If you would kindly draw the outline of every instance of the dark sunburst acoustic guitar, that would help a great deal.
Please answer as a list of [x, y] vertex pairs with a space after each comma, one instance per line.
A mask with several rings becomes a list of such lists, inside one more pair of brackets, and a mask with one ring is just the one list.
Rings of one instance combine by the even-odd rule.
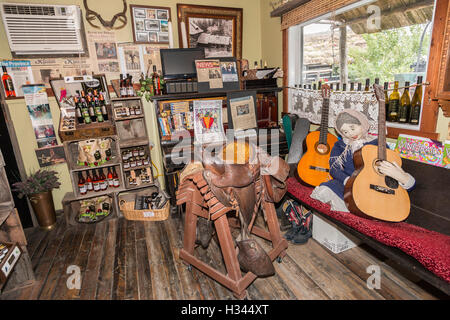
[[306, 138], [306, 148], [307, 150], [300, 160], [297, 166], [297, 176], [302, 182], [312, 186], [316, 186], [331, 179], [329, 172], [330, 168], [329, 163], [331, 149], [337, 141], [337, 137], [328, 132], [329, 101], [330, 95], [330, 87], [326, 84], [324, 84], [321, 89], [323, 100], [321, 119], [321, 123], [319, 131], [315, 131], [308, 134]]
[[386, 148], [385, 104], [383, 87], [379, 85], [375, 84], [374, 89], [379, 105], [378, 130], [378, 146], [372, 145], [367, 145], [354, 153], [354, 161], [355, 171], [348, 180], [345, 186], [344, 200], [351, 213], [367, 218], [377, 219], [392, 222], [399, 222], [404, 220], [408, 217], [410, 210], [410, 199], [407, 191], [399, 185], [398, 181], [388, 176], [381, 174], [378, 170], [378, 163], [385, 160], [397, 164], [401, 167], [402, 161], [398, 153]]

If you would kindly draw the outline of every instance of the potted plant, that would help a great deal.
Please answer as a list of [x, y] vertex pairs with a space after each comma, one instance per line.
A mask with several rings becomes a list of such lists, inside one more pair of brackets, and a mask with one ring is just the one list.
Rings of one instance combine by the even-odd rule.
[[27, 196], [31, 203], [39, 224], [42, 229], [47, 230], [53, 229], [56, 223], [56, 215], [51, 191], [56, 188], [59, 188], [61, 184], [58, 180], [57, 173], [56, 171], [42, 170], [38, 170], [27, 177], [25, 181], [17, 182], [13, 184], [13, 191], [18, 192], [19, 197]]

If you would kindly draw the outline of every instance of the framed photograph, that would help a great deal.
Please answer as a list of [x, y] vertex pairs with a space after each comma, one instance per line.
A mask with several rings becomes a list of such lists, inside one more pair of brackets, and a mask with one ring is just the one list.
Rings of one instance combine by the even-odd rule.
[[63, 146], [51, 146], [53, 147], [48, 147], [37, 149], [35, 151], [38, 162], [40, 167], [44, 167], [53, 165], [66, 162], [66, 160]]
[[130, 5], [130, 9], [132, 22], [133, 37], [134, 43], [168, 44], [169, 44], [169, 37], [168, 33], [169, 29], [169, 23], [171, 20], [171, 12], [169, 7], [146, 6], [142, 5]]
[[240, 59], [242, 55], [242, 38], [243, 12], [242, 8], [219, 7], [183, 4], [177, 4], [179, 39], [180, 47], [184, 48], [205, 47], [205, 58], [232, 57]]
[[151, 20], [147, 19], [149, 20], [145, 20], [145, 30], [148, 31], [160, 31], [160, 21], [158, 20]]
[[236, 131], [255, 129], [257, 128], [256, 100], [256, 91], [244, 91], [242, 92], [231, 92], [227, 94], [228, 118], [228, 128], [233, 129]]

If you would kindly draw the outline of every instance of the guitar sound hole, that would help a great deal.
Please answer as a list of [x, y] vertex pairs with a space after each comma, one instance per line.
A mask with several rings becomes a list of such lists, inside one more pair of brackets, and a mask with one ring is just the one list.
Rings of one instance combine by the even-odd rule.
[[397, 189], [399, 185], [398, 181], [392, 178], [393, 177], [385, 176], [385, 183], [389, 188], [393, 189]]
[[323, 144], [318, 144], [316, 147], [317, 151], [322, 154], [326, 154], [328, 152], [328, 148], [327, 145]]

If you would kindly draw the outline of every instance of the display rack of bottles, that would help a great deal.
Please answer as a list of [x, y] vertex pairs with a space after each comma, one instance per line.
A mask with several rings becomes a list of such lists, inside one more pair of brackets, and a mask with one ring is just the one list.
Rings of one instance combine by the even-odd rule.
[[[154, 186], [155, 182], [153, 177], [151, 156], [149, 145], [150, 141], [144, 118], [145, 116], [141, 98], [137, 97], [129, 98], [115, 98], [112, 102], [113, 113], [119, 139], [120, 158], [121, 160], [124, 179], [124, 185], [125, 189], [143, 188], [147, 186]], [[139, 110], [137, 116], [135, 110]]]
[[[114, 135], [99, 138], [97, 139], [93, 139], [74, 141], [69, 141], [63, 142], [64, 148], [66, 151], [66, 160], [69, 170], [78, 171], [94, 168], [101, 168], [110, 166], [121, 163], [121, 160], [119, 154], [119, 143], [118, 136]], [[84, 155], [80, 157], [79, 153], [82, 148], [90, 149], [92, 145], [96, 145], [96, 149], [92, 151], [92, 155], [93, 161], [91, 161]], [[101, 140], [108, 139], [109, 143], [105, 149], [102, 149]], [[95, 140], [100, 142], [89, 145], [89, 143]]]
[[88, 169], [81, 171], [72, 171], [71, 176], [75, 195], [78, 199], [87, 198], [93, 196], [98, 196], [107, 194], [121, 190], [124, 186], [121, 164], [111, 166]]

